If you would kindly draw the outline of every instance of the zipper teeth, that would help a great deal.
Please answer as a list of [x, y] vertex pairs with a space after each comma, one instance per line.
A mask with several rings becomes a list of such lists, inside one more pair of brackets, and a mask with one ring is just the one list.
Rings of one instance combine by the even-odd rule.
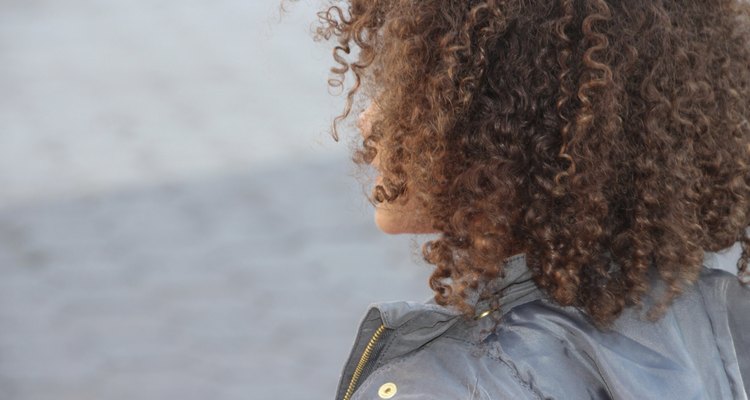
[[375, 344], [381, 335], [385, 330], [384, 324], [381, 324], [379, 328], [375, 332], [365, 348], [352, 377], [345, 394], [342, 400], [349, 400], [353, 394], [354, 389], [356, 384], [362, 373], [365, 365], [369, 359], [374, 348]]

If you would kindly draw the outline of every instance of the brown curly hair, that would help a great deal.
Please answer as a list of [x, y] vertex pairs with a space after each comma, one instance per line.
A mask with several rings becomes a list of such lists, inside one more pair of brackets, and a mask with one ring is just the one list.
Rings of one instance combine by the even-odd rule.
[[504, 274], [502, 260], [523, 251], [537, 286], [558, 303], [581, 308], [599, 328], [608, 328], [625, 307], [642, 304], [642, 295], [649, 290], [648, 272], [654, 268], [668, 289], [648, 318], [657, 319], [685, 287], [698, 279], [705, 251], [718, 251], [740, 241], [743, 251], [737, 265], [739, 277], [745, 278], [750, 247], [750, 49], [750, 5], [742, 0], [350, 0], [329, 2], [320, 13], [315, 40], [337, 38], [330, 87], [342, 87], [349, 70], [356, 80], [347, 93], [345, 111], [334, 119], [332, 136], [339, 141], [337, 125], [349, 116], [360, 98], [379, 106], [371, 134], [354, 149], [354, 163], [369, 165], [378, 150], [383, 183], [372, 192], [370, 202], [391, 201], [406, 194], [416, 197], [440, 237], [422, 244], [423, 258], [436, 267], [429, 281], [437, 302], [471, 314], [476, 310], [467, 293]]

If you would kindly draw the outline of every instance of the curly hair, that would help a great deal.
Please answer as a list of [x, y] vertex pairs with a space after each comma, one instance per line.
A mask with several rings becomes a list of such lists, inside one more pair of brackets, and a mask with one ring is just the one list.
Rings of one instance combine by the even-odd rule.
[[608, 328], [626, 306], [642, 306], [642, 294], [649, 292], [651, 271], [665, 284], [665, 293], [648, 315], [654, 321], [699, 275], [705, 251], [723, 250], [739, 240], [743, 252], [737, 264], [738, 276], [746, 279], [750, 239], [750, 4], [742, 0], [331, 0], [318, 15], [315, 40], [336, 39], [330, 87], [343, 87], [348, 71], [353, 73], [354, 83], [347, 93], [344, 111], [334, 119], [331, 135], [339, 141], [338, 127], [362, 98], [379, 106], [371, 134], [353, 149], [353, 162], [368, 165], [378, 152], [383, 180], [368, 197], [371, 202], [393, 201], [400, 196], [415, 196], [439, 236], [422, 244], [423, 259], [436, 267], [428, 281], [438, 303], [471, 315], [476, 311], [467, 294], [504, 274], [503, 259], [523, 251], [536, 285], [560, 305], [578, 307], [600, 328]]

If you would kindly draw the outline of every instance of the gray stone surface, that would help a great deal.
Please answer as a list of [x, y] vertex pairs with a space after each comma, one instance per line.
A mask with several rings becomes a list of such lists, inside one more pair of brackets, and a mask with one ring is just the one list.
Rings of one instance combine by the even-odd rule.
[[[275, 1], [195, 1], [14, 0], [1, 3], [0, 7], [0, 158], [0, 400], [172, 399], [330, 399], [334, 394], [337, 378], [366, 305], [377, 300], [427, 299], [429, 268], [421, 262], [415, 237], [381, 235], [373, 225], [371, 210], [352, 175], [344, 143], [333, 143], [326, 131], [343, 100], [327, 96], [325, 82], [331, 61], [325, 46], [312, 43], [308, 31], [316, 7], [308, 2], [294, 5], [279, 23]], [[733, 267], [737, 248], [711, 261], [721, 267]]]
[[359, 188], [346, 176], [345, 159], [290, 166], [283, 165], [244, 175], [226, 176], [215, 179], [166, 184], [60, 201], [15, 207], [0, 211], [0, 327], [0, 398], [7, 399], [249, 399], [275, 399], [330, 398], [362, 313], [371, 301], [406, 298], [425, 300], [429, 294], [425, 281], [429, 269], [412, 261], [408, 239], [378, 234], [357, 196]]

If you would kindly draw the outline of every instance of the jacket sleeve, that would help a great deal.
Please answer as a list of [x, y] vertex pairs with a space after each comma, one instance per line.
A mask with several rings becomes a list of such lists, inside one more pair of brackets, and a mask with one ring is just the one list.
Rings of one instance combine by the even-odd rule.
[[451, 339], [441, 339], [429, 343], [417, 351], [394, 360], [376, 369], [362, 384], [355, 393], [351, 400], [377, 400], [390, 398], [404, 400], [450, 399], [473, 400], [496, 400], [511, 399], [515, 400], [540, 399], [529, 386], [522, 382], [508, 365], [488, 356], [472, 345]]

